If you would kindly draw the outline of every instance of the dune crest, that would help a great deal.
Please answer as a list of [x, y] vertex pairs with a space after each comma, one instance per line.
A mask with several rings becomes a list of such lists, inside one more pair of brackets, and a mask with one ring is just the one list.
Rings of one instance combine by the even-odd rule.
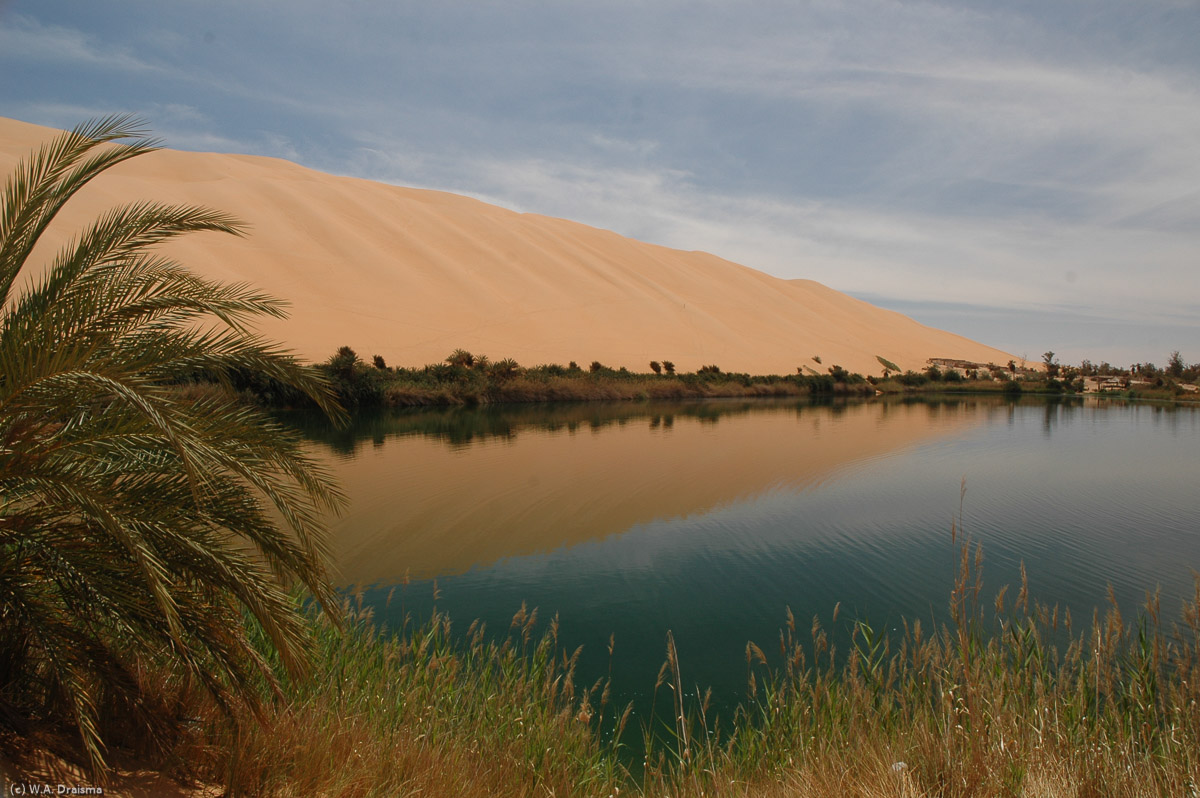
[[[98, 213], [122, 202], [147, 200], [204, 205], [233, 214], [251, 226], [244, 239], [201, 233], [171, 244], [168, 252], [199, 274], [224, 281], [248, 282], [291, 303], [288, 320], [263, 320], [259, 330], [312, 362], [326, 359], [343, 343], [365, 356], [382, 355], [389, 364], [411, 366], [440, 361], [456, 347], [526, 364], [594, 361], [646, 372], [650, 360], [672, 360], [682, 372], [713, 363], [728, 371], [788, 374], [805, 365], [821, 371], [834, 363], [861, 373], [879, 373], [877, 354], [907, 369], [921, 370], [930, 356], [1006, 364], [1012, 355], [863, 302], [812, 281], [780, 279], [707, 253], [673, 250], [566, 220], [514, 212], [466, 197], [325, 174], [274, 158], [161, 150], [118, 166], [79, 194], [57, 221], [48, 242], [56, 249]], [[0, 172], [7, 175], [19, 160], [58, 131], [0, 117]], [[50, 247], [35, 252], [36, 263], [50, 260]]]

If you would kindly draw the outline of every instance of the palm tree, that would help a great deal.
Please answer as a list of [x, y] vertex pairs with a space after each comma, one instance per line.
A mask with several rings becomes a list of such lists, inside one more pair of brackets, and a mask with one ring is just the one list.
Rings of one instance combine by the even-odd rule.
[[[304, 392], [330, 413], [339, 413], [322, 378], [249, 330], [246, 322], [258, 315], [281, 316], [282, 304], [243, 285], [222, 285], [201, 279], [155, 251], [155, 245], [190, 231], [240, 232], [234, 219], [202, 208], [141, 203], [113, 209], [95, 220], [47, 264], [31, 264], [31, 252], [64, 203], [104, 171], [155, 148], [129, 117], [108, 117], [59, 135], [17, 166], [0, 195], [0, 728], [20, 732], [42, 719], [55, 718], [77, 733], [95, 775], [105, 772], [104, 721], [115, 716], [149, 719], [156, 698], [144, 672], [151, 665], [203, 689], [227, 712], [253, 707], [256, 683], [273, 684], [271, 655], [299, 674], [307, 652], [306, 624], [290, 588], [301, 582], [322, 606], [335, 606], [326, 573], [323, 515], [344, 502], [325, 472], [304, 454], [297, 437], [224, 392], [185, 402], [170, 384], [200, 372], [227, 382], [235, 372], [270, 377]], [[270, 640], [266, 654], [254, 638]]]
[[468, 368], [475, 366], [476, 359], [474, 355], [465, 349], [459, 348], [454, 350], [446, 359], [446, 363], [452, 366], [458, 366]]

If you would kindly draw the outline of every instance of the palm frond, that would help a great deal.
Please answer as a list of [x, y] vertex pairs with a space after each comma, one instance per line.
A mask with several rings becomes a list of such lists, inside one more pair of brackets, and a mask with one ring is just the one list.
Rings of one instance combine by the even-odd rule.
[[185, 674], [228, 710], [256, 707], [253, 687], [275, 678], [244, 624], [248, 616], [295, 675], [303, 671], [309, 641], [291, 589], [298, 582], [336, 616], [337, 605], [325, 571], [325, 519], [346, 501], [326, 473], [306, 455], [298, 439], [257, 410], [222, 396], [185, 402], [164, 386], [198, 372], [229, 381], [237, 375], [258, 374], [304, 393], [333, 415], [341, 412], [324, 378], [251, 330], [254, 318], [283, 315], [284, 304], [245, 285], [223, 285], [200, 278], [153, 250], [165, 241], [193, 231], [238, 234], [245, 228], [227, 215], [197, 207], [135, 203], [104, 213], [61, 250], [38, 280], [16, 288], [39, 238], [71, 197], [107, 169], [154, 148], [131, 117], [112, 117], [83, 125], [43, 146], [8, 177], [0, 203], [0, 653], [0, 726], [13, 718], [68, 718], [97, 774], [105, 769], [105, 713], [112, 707], [158, 706], [135, 675], [149, 661]]

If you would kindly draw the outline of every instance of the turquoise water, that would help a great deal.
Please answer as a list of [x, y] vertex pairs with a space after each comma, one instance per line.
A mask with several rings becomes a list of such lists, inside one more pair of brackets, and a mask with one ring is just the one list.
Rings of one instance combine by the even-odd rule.
[[834, 605], [841, 604], [836, 630], [864, 618], [877, 628], [895, 628], [902, 617], [943, 620], [957, 560], [950, 525], [984, 547], [984, 595], [989, 599], [1005, 584], [1017, 585], [1023, 560], [1034, 599], [1067, 607], [1081, 621], [1106, 604], [1109, 584], [1128, 615], [1157, 587], [1169, 618], [1193, 591], [1193, 570], [1200, 570], [1200, 413], [1193, 409], [1093, 400], [1007, 401], [986, 397], [919, 402], [809, 403], [724, 401], [675, 404], [568, 405], [396, 412], [363, 417], [349, 430], [335, 432], [313, 422], [303, 425], [316, 453], [338, 473], [353, 501], [349, 514], [335, 523], [333, 545], [344, 585], [360, 587], [382, 620], [396, 627], [404, 616], [426, 617], [436, 603], [463, 631], [474, 618], [501, 634], [524, 601], [545, 619], [557, 613], [564, 647], [584, 646], [581, 683], [612, 671], [617, 699], [644, 705], [664, 656], [667, 629], [676, 637], [684, 683], [712, 687], [719, 707], [745, 695], [745, 642], [753, 640], [771, 655], [790, 606], [804, 634], [816, 614], [829, 626]]

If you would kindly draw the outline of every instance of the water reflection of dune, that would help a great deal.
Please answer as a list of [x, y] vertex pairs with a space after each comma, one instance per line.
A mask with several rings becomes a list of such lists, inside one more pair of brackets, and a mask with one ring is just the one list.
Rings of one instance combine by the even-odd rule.
[[607, 418], [588, 407], [591, 418], [537, 424], [492, 418], [492, 434], [460, 435], [456, 440], [424, 431], [420, 415], [390, 422], [369, 424], [363, 445], [347, 457], [345, 439], [336, 447], [317, 446], [320, 456], [331, 461], [352, 501], [349, 512], [334, 523], [333, 548], [341, 580], [346, 584], [397, 581], [407, 572], [415, 578], [460, 572], [510, 556], [549, 551], [604, 537], [656, 519], [688, 516], [780, 486], [801, 487], [828, 478], [847, 467], [983, 422], [990, 404], [967, 403], [938, 406], [871, 403], [832, 408], [801, 405], [727, 406], [723, 412], [671, 411], [667, 408], [627, 409]]

